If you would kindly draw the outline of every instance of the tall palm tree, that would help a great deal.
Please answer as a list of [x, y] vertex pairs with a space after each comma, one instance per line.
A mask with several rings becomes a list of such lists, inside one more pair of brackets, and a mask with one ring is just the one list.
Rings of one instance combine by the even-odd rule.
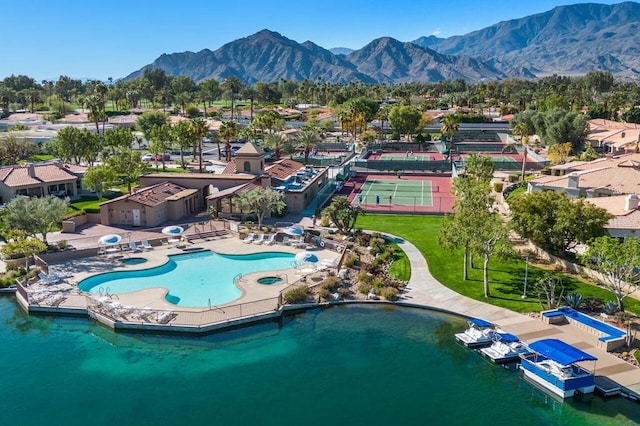
[[231, 161], [231, 147], [230, 143], [231, 139], [235, 137], [238, 132], [237, 123], [231, 121], [223, 122], [220, 127], [219, 132], [220, 137], [225, 140], [226, 161]]
[[192, 129], [196, 136], [198, 140], [199, 164], [199, 172], [202, 173], [203, 171], [203, 140], [209, 131], [209, 127], [207, 121], [201, 118], [194, 118], [191, 122]]
[[449, 135], [449, 154], [450, 162], [453, 163], [453, 151], [455, 147], [454, 141], [454, 137], [455, 133], [459, 130], [459, 117], [455, 114], [450, 114], [442, 118], [441, 123], [441, 133]]
[[318, 145], [319, 139], [316, 131], [312, 130], [303, 130], [296, 138], [298, 148], [304, 149], [304, 163], [307, 164], [310, 150]]
[[[230, 92], [231, 102], [231, 121], [235, 117], [233, 116], [234, 110], [234, 99], [236, 94], [242, 89], [243, 85], [241, 81], [235, 76], [230, 76], [222, 83], [222, 87]], [[227, 155], [229, 156], [229, 152]]]
[[286, 136], [280, 133], [270, 133], [264, 136], [264, 145], [274, 151], [274, 157], [276, 161], [280, 159], [281, 153], [284, 147], [288, 144], [288, 140]]
[[520, 144], [524, 147], [523, 156], [521, 178], [524, 182], [526, 171], [526, 164], [528, 151], [526, 146], [528, 142], [529, 134], [529, 130], [528, 126], [524, 123], [519, 123], [514, 127], [513, 132], [514, 136], [520, 136]]

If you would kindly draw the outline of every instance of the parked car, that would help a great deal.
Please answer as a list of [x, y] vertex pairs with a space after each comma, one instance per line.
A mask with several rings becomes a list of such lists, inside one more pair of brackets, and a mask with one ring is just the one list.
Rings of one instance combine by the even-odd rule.
[[164, 154], [159, 154], [155, 156], [155, 160], [158, 161], [163, 161], [163, 157], [165, 162], [171, 160], [171, 158], [170, 154], [166, 153]]
[[153, 154], [145, 154], [141, 156], [142, 161], [152, 161], [154, 157]]

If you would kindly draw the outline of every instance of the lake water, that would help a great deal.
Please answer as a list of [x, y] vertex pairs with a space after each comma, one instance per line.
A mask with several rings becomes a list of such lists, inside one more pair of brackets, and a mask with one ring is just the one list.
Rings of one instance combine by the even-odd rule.
[[0, 297], [0, 361], [2, 369], [0, 424], [33, 425], [195, 424], [230, 425], [424, 424], [479, 425], [623, 425], [640, 423], [640, 405], [620, 398], [605, 400], [596, 396], [577, 402], [559, 402], [527, 384], [518, 373], [492, 364], [454, 341], [453, 333], [465, 328], [466, 323], [454, 317], [422, 310], [354, 306], [312, 311], [284, 320], [282, 325], [266, 324], [202, 338], [188, 338], [117, 334], [86, 319], [29, 317], [16, 304], [13, 296]]

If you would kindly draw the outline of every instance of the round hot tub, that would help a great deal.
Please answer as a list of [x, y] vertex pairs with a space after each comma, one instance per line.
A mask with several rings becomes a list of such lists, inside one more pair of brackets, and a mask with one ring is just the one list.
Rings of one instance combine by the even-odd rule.
[[130, 266], [133, 265], [139, 265], [147, 262], [147, 258], [135, 257], [128, 257], [130, 258], [125, 258], [120, 261], [124, 264]]
[[259, 284], [268, 285], [280, 284], [284, 282], [282, 278], [281, 277], [273, 276], [265, 276], [267, 277], [262, 277], [256, 280]]

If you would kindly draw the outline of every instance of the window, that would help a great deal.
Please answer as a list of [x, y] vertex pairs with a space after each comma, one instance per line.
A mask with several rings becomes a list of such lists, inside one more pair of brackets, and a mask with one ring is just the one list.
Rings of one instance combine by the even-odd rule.
[[251, 170], [251, 165], [249, 161], [245, 161], [244, 164], [244, 171], [246, 172], [250, 172]]

